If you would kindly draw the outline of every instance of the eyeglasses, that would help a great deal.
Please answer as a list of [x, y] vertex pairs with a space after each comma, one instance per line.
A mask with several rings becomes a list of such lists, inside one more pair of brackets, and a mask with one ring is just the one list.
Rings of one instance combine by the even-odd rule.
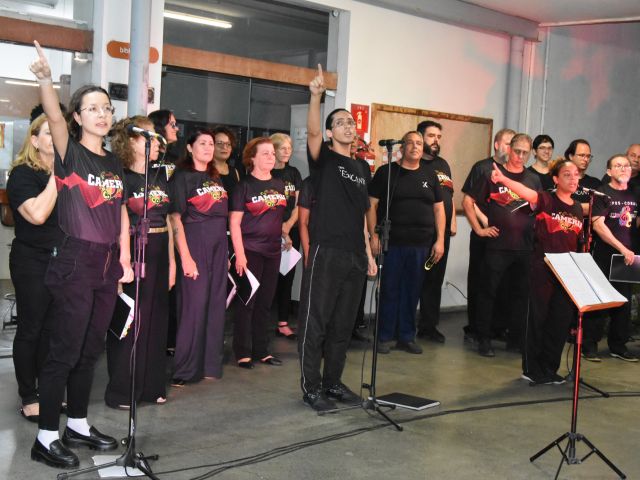
[[215, 146], [219, 148], [231, 148], [231, 143], [218, 141], [219, 142], [215, 142]]
[[169, 126], [175, 129], [178, 129], [179, 128], [176, 122], [174, 121], [175, 122], [171, 122], [170, 121]]
[[346, 126], [353, 127], [357, 124], [356, 123], [353, 119], [343, 120], [345, 119], [338, 119], [333, 125], [334, 128], [343, 128]]
[[574, 156], [579, 158], [591, 160], [595, 157], [594, 156], [590, 154], [574, 154]]
[[530, 151], [528, 150], [524, 150], [512, 148], [512, 152], [519, 157], [525, 157], [529, 155], [530, 153]]
[[100, 112], [104, 115], [113, 115], [115, 112], [115, 107], [111, 105], [98, 106], [96, 105], [90, 105], [80, 109], [80, 112], [85, 111], [92, 115], [98, 115]]
[[537, 149], [537, 150], [542, 151], [553, 151], [554, 148], [550, 146], [539, 146]]
[[616, 164], [618, 165], [613, 165], [610, 167], [611, 169], [620, 170], [631, 170], [632, 167], [629, 165], [624, 165]]

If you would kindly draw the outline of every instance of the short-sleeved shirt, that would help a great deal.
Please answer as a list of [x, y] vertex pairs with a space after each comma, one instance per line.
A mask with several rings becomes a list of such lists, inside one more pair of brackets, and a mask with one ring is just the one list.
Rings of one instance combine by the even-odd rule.
[[545, 253], [559, 253], [576, 252], [581, 237], [583, 222], [582, 209], [579, 203], [574, 200], [572, 204], [568, 204], [559, 199], [555, 193], [543, 191], [538, 193], [538, 202], [534, 211], [536, 215], [535, 230], [534, 260], [542, 261]]
[[233, 193], [231, 205], [231, 211], [243, 212], [241, 227], [243, 245], [245, 250], [255, 252], [268, 257], [277, 257], [281, 251], [283, 217], [286, 206], [285, 184], [281, 179], [272, 178], [268, 180], [260, 180], [251, 175], [249, 175], [240, 181]]
[[550, 191], [554, 189], [555, 185], [552, 178], [550, 173], [543, 174], [534, 169], [533, 166], [530, 166], [526, 169], [537, 176], [542, 186], [542, 189], [546, 191]]
[[[147, 216], [149, 220], [149, 224], [151, 228], [157, 228], [166, 226], [166, 217], [169, 211], [170, 201], [167, 178], [163, 169], [153, 169], [149, 168], [149, 182], [147, 208]], [[125, 184], [128, 195], [127, 204], [127, 208], [129, 216], [129, 221], [132, 226], [136, 225], [143, 214], [144, 200], [144, 192], [145, 182], [144, 175], [125, 168]]]
[[314, 217], [313, 212], [316, 201], [314, 188], [311, 176], [309, 176], [303, 180], [299, 194], [297, 207], [309, 210], [308, 230], [309, 238], [309, 242], [312, 243], [314, 238], [313, 234], [314, 224]]
[[453, 198], [454, 190], [450, 166], [446, 160], [438, 156], [434, 157], [429, 157], [425, 156], [423, 158], [428, 168], [434, 172], [439, 183], [441, 190], [442, 199], [444, 203], [446, 222], [445, 233], [450, 235], [453, 210]]
[[420, 161], [418, 169], [414, 170], [403, 168], [396, 162], [391, 164], [391, 178], [388, 179], [389, 165], [383, 165], [377, 171], [369, 186], [369, 195], [379, 200], [377, 212], [378, 221], [382, 221], [386, 213], [387, 184], [390, 180], [391, 194], [389, 213], [391, 224], [389, 244], [399, 246], [431, 246], [435, 229], [434, 204], [442, 201], [440, 184], [434, 172], [426, 166], [426, 162]]
[[[634, 237], [638, 235], [638, 231], [636, 227], [636, 219], [638, 215], [638, 198], [634, 191], [629, 189], [625, 190], [617, 190], [608, 185], [603, 185], [598, 190], [609, 196], [609, 200], [598, 195], [594, 200], [593, 217], [603, 216], [605, 225], [607, 226], [615, 238], [623, 244], [626, 248], [633, 249], [635, 241]], [[611, 248], [594, 233], [594, 250], [600, 247]]]
[[299, 192], [302, 184], [302, 178], [298, 169], [285, 163], [284, 168], [278, 169], [274, 168], [271, 172], [273, 177], [281, 179], [285, 185], [285, 195], [287, 198], [287, 206], [284, 214], [283, 221], [287, 221], [290, 219], [292, 212], [296, 205], [296, 192]]
[[12, 169], [7, 184], [7, 191], [9, 202], [15, 221], [15, 238], [20, 242], [35, 248], [51, 250], [58, 245], [63, 235], [58, 225], [57, 210], [57, 204], [49, 216], [42, 225], [34, 225], [24, 218], [17, 209], [27, 200], [37, 197], [46, 187], [50, 177], [49, 173], [39, 170], [35, 170], [27, 165], [21, 164]]
[[170, 212], [181, 214], [181, 222], [186, 223], [196, 223], [206, 221], [214, 217], [228, 217], [228, 194], [219, 178], [211, 178], [207, 172], [197, 171], [180, 168], [175, 172], [169, 184], [169, 192], [171, 201]]
[[223, 185], [229, 196], [231, 198], [234, 190], [240, 180], [240, 176], [238, 170], [234, 166], [228, 165], [228, 174], [225, 175], [221, 174], [220, 175]]
[[108, 150], [104, 156], [93, 153], [71, 137], [69, 137], [64, 162], [56, 150], [54, 168], [58, 193], [58, 219], [62, 231], [69, 236], [97, 243], [108, 244], [116, 242], [119, 236], [121, 227], [121, 208], [126, 198], [122, 163]]
[[[491, 250], [528, 251], [533, 249], [534, 223], [535, 219], [527, 202], [510, 189], [499, 183], [495, 184], [491, 180], [490, 171], [486, 171], [482, 180], [477, 181], [468, 193], [478, 205], [484, 204], [486, 208], [486, 214], [490, 225], [499, 228], [499, 237], [487, 239], [487, 248]], [[519, 173], [513, 173], [506, 170], [503, 166], [498, 166], [503, 174], [507, 177], [537, 191], [541, 191], [541, 186], [537, 177], [525, 169]]]
[[367, 189], [367, 185], [371, 177], [370, 169], [366, 161], [341, 155], [331, 149], [323, 142], [317, 159], [313, 161], [308, 150], [308, 158], [311, 175], [313, 179], [316, 196], [316, 203], [314, 211], [315, 237], [315, 244], [342, 250], [365, 253], [364, 230], [364, 216], [369, 206], [369, 199]]

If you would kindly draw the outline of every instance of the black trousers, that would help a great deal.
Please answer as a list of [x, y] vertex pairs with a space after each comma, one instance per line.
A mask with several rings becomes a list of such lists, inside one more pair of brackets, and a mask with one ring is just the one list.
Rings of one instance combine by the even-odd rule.
[[[300, 309], [298, 324], [299, 352], [301, 367], [301, 385], [303, 392], [312, 392], [324, 386], [328, 387], [340, 382], [346, 359], [346, 354], [357, 312], [367, 271], [368, 262], [365, 254], [314, 245], [311, 245], [309, 262], [304, 274], [301, 292]], [[324, 369], [321, 375], [321, 364], [324, 357]]]
[[[149, 233], [146, 249], [146, 275], [140, 282], [139, 300], [140, 312], [139, 327], [137, 333], [135, 389], [137, 401], [156, 402], [158, 397], [166, 397], [166, 344], [168, 317], [168, 233]], [[115, 406], [130, 403], [131, 354], [134, 338], [131, 331], [122, 341], [109, 330], [107, 336], [106, 347], [109, 378], [105, 393], [105, 400], [108, 405]], [[135, 280], [123, 286], [124, 293], [135, 300]], [[133, 259], [134, 239], [131, 238]]]
[[14, 239], [11, 249], [9, 261], [11, 279], [15, 290], [17, 314], [17, 327], [13, 345], [13, 360], [19, 395], [24, 406], [38, 401], [38, 392], [37, 379], [48, 353], [53, 299], [44, 282], [45, 274], [51, 255], [51, 251], [30, 246]]
[[247, 262], [247, 267], [253, 274], [261, 285], [247, 305], [236, 299], [233, 340], [233, 349], [237, 360], [248, 357], [258, 360], [264, 358], [269, 355], [270, 323], [270, 311], [276, 289], [280, 262], [280, 255], [273, 257], [267, 257], [257, 252], [245, 251]]
[[[277, 287], [274, 299], [278, 309], [278, 322], [288, 322], [291, 308], [291, 297], [296, 268], [292, 268], [286, 275], [278, 274]], [[300, 244], [299, 232], [297, 228], [292, 228], [290, 232], [290, 237], [294, 248], [299, 250]]]
[[560, 366], [562, 353], [569, 330], [576, 313], [574, 305], [563, 287], [549, 268], [542, 260], [534, 260], [531, 271], [530, 307], [525, 330], [525, 337], [522, 361], [523, 373], [537, 376], [550, 373], [556, 373]]
[[431, 331], [439, 324], [442, 286], [444, 280], [450, 244], [450, 235], [445, 235], [445, 249], [444, 254], [440, 261], [425, 273], [420, 299], [420, 317], [418, 331]]
[[[476, 327], [479, 339], [483, 340], [492, 338], [492, 323], [496, 312], [495, 302], [498, 297], [510, 304], [510, 321], [509, 328], [511, 342], [517, 345], [521, 345], [525, 323], [528, 313], [530, 265], [531, 253], [527, 251], [522, 252], [518, 251], [487, 250], [485, 254], [484, 268], [485, 272], [484, 282], [478, 300], [478, 313]], [[501, 282], [507, 276], [512, 280], [506, 289], [500, 290]]]
[[486, 239], [478, 236], [471, 231], [469, 245], [469, 259], [467, 281], [467, 312], [470, 331], [475, 331], [477, 322], [478, 312], [478, 302], [484, 278], [483, 265], [486, 248]]
[[[620, 353], [626, 351], [626, 344], [629, 339], [631, 326], [630, 326], [632, 283], [611, 282], [612, 286], [629, 301], [618, 307], [594, 312], [583, 319], [583, 328], [584, 332], [583, 341], [585, 350], [597, 351], [597, 344], [603, 337], [607, 314], [610, 320], [607, 341], [610, 351], [616, 353]], [[611, 255], [618, 252], [607, 245], [600, 243], [594, 246], [593, 258], [608, 279], [611, 259]]]
[[44, 281], [53, 296], [52, 328], [49, 353], [40, 375], [40, 428], [46, 430], [58, 430], [60, 409], [67, 388], [67, 412], [69, 418], [86, 418], [95, 364], [104, 349], [105, 335], [111, 320], [117, 293], [117, 283], [124, 273], [120, 264], [117, 245], [99, 244], [66, 236], [56, 256], [51, 259]]

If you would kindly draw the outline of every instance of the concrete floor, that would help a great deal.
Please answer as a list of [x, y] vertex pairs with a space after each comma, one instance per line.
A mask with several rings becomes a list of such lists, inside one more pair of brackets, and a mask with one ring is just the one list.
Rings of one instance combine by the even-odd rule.
[[[399, 433], [373, 412], [355, 409], [320, 417], [302, 403], [295, 343], [282, 339], [274, 340], [273, 350], [286, 362], [283, 368], [260, 366], [249, 372], [228, 364], [222, 381], [201, 383], [170, 391], [167, 405], [141, 405], [138, 412], [137, 448], [145, 453], [160, 455], [151, 468], [162, 479], [201, 479], [214, 477], [227, 480], [283, 479], [552, 479], [561, 457], [555, 448], [531, 464], [529, 457], [570, 429], [572, 386], [530, 386], [520, 378], [520, 356], [506, 352], [498, 341], [494, 360], [478, 356], [462, 339], [462, 327], [467, 321], [464, 313], [446, 313], [440, 328], [448, 339], [444, 345], [420, 341], [426, 352], [420, 356], [397, 351], [379, 357], [377, 383], [379, 395], [396, 391], [440, 400], [441, 406], [419, 412], [399, 409], [388, 414], [405, 428]], [[584, 362], [583, 377], [592, 384], [611, 393], [607, 400], [584, 389], [579, 406], [578, 429], [630, 478], [640, 478], [640, 455], [636, 454], [640, 430], [640, 364], [630, 364], [607, 357], [599, 364]], [[54, 479], [59, 471], [29, 460], [29, 452], [38, 427], [21, 418], [11, 358], [1, 358], [0, 365], [0, 479]], [[126, 436], [128, 413], [107, 408], [102, 400], [106, 379], [106, 366], [103, 358], [97, 368], [90, 409], [90, 422], [117, 438]], [[618, 478], [595, 454], [580, 465], [563, 466], [560, 479], [595, 479]], [[344, 382], [356, 389], [361, 382], [365, 344], [355, 344], [349, 353]], [[90, 450], [78, 450], [82, 468], [92, 465]], [[0, 348], [10, 346], [12, 331], [0, 333]], [[370, 381], [370, 352], [366, 352], [364, 379]], [[96, 472], [74, 478], [99, 478]], [[633, 352], [640, 353], [637, 341], [630, 345]], [[588, 453], [585, 445], [579, 444], [578, 453]]]

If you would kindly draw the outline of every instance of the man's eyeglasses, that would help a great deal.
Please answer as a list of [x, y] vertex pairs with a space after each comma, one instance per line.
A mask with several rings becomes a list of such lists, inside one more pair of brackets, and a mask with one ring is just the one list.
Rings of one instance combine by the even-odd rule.
[[591, 160], [595, 157], [594, 156], [590, 154], [576, 154], [573, 156], [584, 159]]
[[611, 169], [620, 170], [631, 170], [632, 167], [629, 165], [623, 165], [617, 164], [619, 165], [613, 165], [612, 164]]
[[529, 155], [530, 153], [530, 151], [528, 150], [524, 150], [512, 148], [512, 152], [519, 157], [525, 157]]
[[333, 125], [334, 128], [344, 128], [345, 126], [354, 127], [355, 127], [356, 123], [353, 119], [343, 120], [345, 119], [338, 119]]
[[100, 112], [104, 115], [113, 115], [115, 112], [115, 107], [111, 105], [97, 106], [99, 105], [90, 105], [80, 109], [80, 112], [85, 111], [92, 115], [98, 115]]

